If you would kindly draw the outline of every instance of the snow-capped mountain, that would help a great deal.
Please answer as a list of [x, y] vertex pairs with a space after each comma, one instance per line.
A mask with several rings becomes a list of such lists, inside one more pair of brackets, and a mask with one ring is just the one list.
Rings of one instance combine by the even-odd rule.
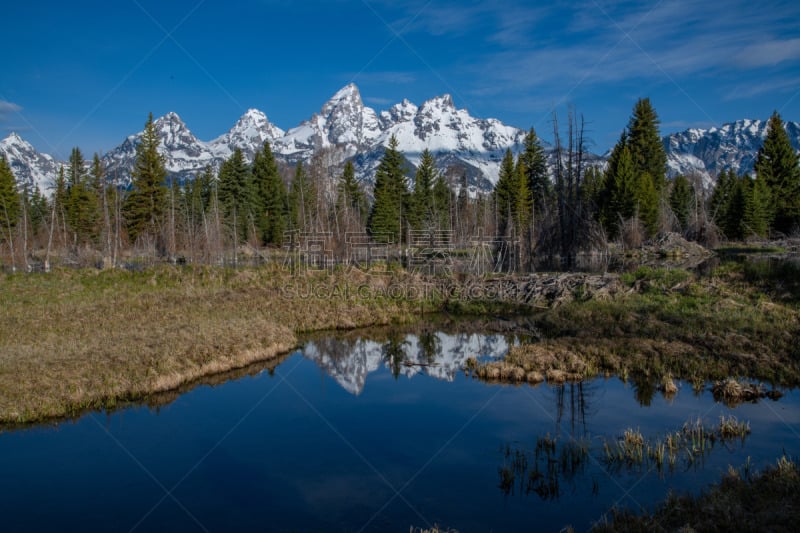
[[[669, 172], [672, 177], [679, 174], [689, 175], [693, 173], [699, 174], [707, 186], [713, 184], [716, 177], [722, 170], [732, 169], [739, 174], [752, 173], [757, 153], [763, 143], [767, 133], [767, 120], [744, 120], [723, 124], [720, 128], [700, 129], [691, 129], [665, 137], [663, 143], [667, 152]], [[800, 122], [786, 122], [785, 127], [794, 148], [800, 152]]]
[[270, 122], [264, 113], [256, 109], [249, 109], [228, 132], [208, 143], [210, 151], [219, 162], [230, 157], [236, 148], [241, 149], [246, 159], [252, 163], [256, 152], [263, 146], [265, 141], [269, 141], [271, 145], [285, 136], [285, 132]]
[[294, 162], [301, 160], [307, 162], [315, 152], [321, 149], [334, 147], [338, 148], [343, 158], [350, 158], [359, 153], [367, 152], [373, 148], [381, 133], [381, 126], [374, 110], [364, 106], [359, 91], [353, 83], [338, 91], [329, 101], [325, 103], [320, 111], [296, 127], [289, 130], [282, 139], [276, 141], [275, 152]]
[[0, 142], [0, 155], [5, 156], [20, 186], [24, 188], [31, 188], [38, 187], [43, 194], [47, 194], [54, 186], [60, 163], [48, 154], [37, 152], [33, 146], [22, 139], [17, 133], [13, 132]]
[[[154, 125], [161, 143], [158, 150], [165, 156], [165, 167], [170, 176], [179, 179], [183, 179], [197, 174], [205, 167], [214, 163], [214, 156], [207, 144], [198, 140], [176, 113], [171, 112], [155, 120]], [[129, 183], [131, 170], [134, 164], [136, 155], [136, 147], [141, 142], [142, 131], [126, 138], [123, 143], [103, 156], [109, 178], [115, 182], [121, 184]]]
[[463, 369], [467, 359], [473, 357], [482, 360], [498, 359], [504, 356], [510, 347], [504, 335], [452, 334], [436, 332], [425, 343], [421, 342], [421, 336], [407, 335], [395, 341], [400, 353], [397, 361], [393, 361], [387, 351], [387, 344], [365, 339], [341, 340], [330, 338], [307, 343], [303, 350], [304, 356], [314, 361], [343, 388], [356, 396], [363, 391], [368, 375], [384, 367], [389, 368], [396, 363], [400, 375], [410, 378], [419, 373], [423, 373], [441, 380], [454, 381], [457, 372]]
[[[191, 179], [210, 165], [215, 169], [239, 147], [249, 163], [267, 140], [278, 160], [290, 165], [301, 161], [307, 164], [322, 150], [326, 150], [324, 164], [333, 167], [332, 175], [338, 174], [340, 165], [349, 159], [354, 162], [357, 178], [370, 185], [374, 178], [374, 172], [392, 136], [396, 137], [412, 174], [424, 149], [432, 151], [439, 168], [458, 180], [465, 172], [471, 190], [489, 191], [498, 179], [500, 163], [506, 150], [521, 151], [525, 131], [502, 123], [498, 120], [472, 117], [466, 109], [457, 109], [450, 95], [435, 97], [419, 105], [405, 100], [379, 113], [364, 104], [357, 87], [351, 83], [340, 90], [306, 121], [286, 131], [271, 123], [262, 111], [248, 109], [228, 132], [210, 141], [198, 140], [175, 112], [168, 113], [155, 121], [169, 175], [180, 180]], [[721, 170], [732, 168], [740, 173], [751, 172], [754, 160], [766, 134], [766, 120], [741, 120], [712, 129], [691, 129], [665, 137], [663, 141], [667, 152], [670, 175], [698, 173], [709, 186]], [[39, 152], [13, 132], [0, 143], [0, 154], [5, 155], [21, 183], [38, 185], [43, 192], [47, 192], [55, 178], [59, 164], [53, 157]], [[142, 136], [138, 133], [130, 136], [120, 145], [103, 156], [110, 180], [121, 185], [129, 184], [136, 148]], [[795, 148], [800, 149], [800, 124], [791, 121], [786, 127]], [[586, 164], [602, 164], [604, 157], [585, 153]], [[552, 148], [546, 145], [551, 165], [555, 159]]]

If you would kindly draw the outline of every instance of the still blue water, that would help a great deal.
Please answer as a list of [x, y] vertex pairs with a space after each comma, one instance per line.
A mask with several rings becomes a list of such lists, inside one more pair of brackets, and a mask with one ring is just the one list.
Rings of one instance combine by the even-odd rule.
[[[483, 383], [465, 376], [456, 366], [466, 355], [501, 356], [507, 345], [503, 337], [436, 335], [436, 356], [421, 356], [419, 339], [411, 335], [398, 338], [406, 360], [394, 365], [385, 352], [386, 341], [350, 340], [345, 343], [321, 340], [290, 356], [274, 370], [213, 386], [199, 386], [158, 409], [131, 407], [109, 414], [96, 412], [55, 426], [6, 431], [0, 434], [0, 531], [402, 531], [436, 524], [462, 531], [556, 531], [567, 525], [585, 531], [612, 506], [649, 507], [672, 491], [698, 490], [732, 466], [741, 466], [750, 457], [754, 468], [774, 462], [780, 455], [800, 453], [800, 394], [791, 390], [777, 402], [767, 401], [730, 408], [715, 402], [708, 391], [697, 396], [686, 383], [672, 401], [656, 394], [648, 407], [636, 401], [633, 387], [615, 378], [594, 380], [581, 386], [506, 386]], [[717, 445], [700, 466], [679, 466], [675, 473], [663, 475], [642, 468], [609, 474], [602, 460], [602, 438], [616, 438], [628, 427], [638, 428], [647, 436], [658, 437], [699, 416], [710, 424], [729, 412], [751, 423], [752, 435], [742, 444]], [[573, 436], [592, 442], [591, 457], [574, 477], [561, 480], [558, 497], [547, 499], [518, 489], [507, 494], [499, 488], [499, 469], [504, 463], [503, 447], [532, 451], [538, 438], [548, 434], [568, 443]]]

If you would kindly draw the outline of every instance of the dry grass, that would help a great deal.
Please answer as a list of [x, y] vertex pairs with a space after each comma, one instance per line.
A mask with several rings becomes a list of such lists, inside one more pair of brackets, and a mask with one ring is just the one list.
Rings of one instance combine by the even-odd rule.
[[613, 510], [609, 516], [592, 529], [597, 532], [634, 531], [662, 532], [672, 531], [796, 531], [800, 520], [800, 469], [797, 464], [783, 457], [775, 465], [766, 469], [761, 474], [751, 475], [747, 468], [740, 472], [731, 468], [718, 484], [698, 496], [684, 495], [671, 495], [651, 513], [638, 515], [622, 510]]
[[800, 337], [800, 311], [791, 305], [770, 301], [764, 294], [733, 279], [718, 277], [695, 280], [685, 271], [643, 270], [622, 277], [630, 286], [629, 292], [605, 301], [572, 302], [536, 315], [536, 324], [540, 340], [512, 347], [504, 361], [477, 365], [469, 370], [482, 379], [503, 379], [504, 375], [519, 381], [509, 366], [546, 376], [548, 381], [557, 383], [613, 375], [645, 382], [669, 398], [677, 392], [676, 379], [699, 384], [739, 376], [785, 386], [800, 385], [800, 346], [795, 340]]
[[[273, 358], [297, 345], [296, 332], [408, 321], [412, 316], [412, 306], [401, 299], [375, 297], [353, 298], [355, 287], [386, 283], [366, 276], [357, 279], [343, 274], [296, 278], [278, 269], [232, 271], [219, 269], [164, 269], [138, 273], [118, 271], [61, 271], [47, 275], [0, 275], [0, 422], [21, 423], [72, 415], [85, 409], [114, 406], [117, 402], [144, 398], [154, 393], [168, 391], [199, 378]], [[325, 288], [326, 297], [338, 289], [341, 297], [316, 298], [312, 293], [286, 290], [296, 284]]]

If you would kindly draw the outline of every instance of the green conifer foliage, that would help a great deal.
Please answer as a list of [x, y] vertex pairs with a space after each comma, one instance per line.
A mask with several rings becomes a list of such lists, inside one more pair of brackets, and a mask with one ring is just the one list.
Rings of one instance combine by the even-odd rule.
[[20, 194], [18, 190], [16, 180], [9, 164], [4, 156], [0, 156], [0, 239], [5, 240], [11, 238], [11, 232], [16, 226], [18, 222], [20, 214]]
[[516, 212], [517, 196], [519, 192], [518, 179], [513, 156], [510, 150], [507, 150], [501, 163], [498, 181], [495, 187], [494, 194], [498, 235], [505, 237], [509, 237], [513, 229], [517, 233], [520, 229], [514, 227], [515, 216]]
[[763, 180], [768, 187], [771, 198], [771, 213], [773, 217], [772, 226], [774, 230], [786, 234], [800, 229], [800, 163], [798, 155], [792, 147], [788, 135], [783, 126], [783, 122], [779, 114], [775, 111], [769, 120], [767, 135], [763, 145], [758, 153], [755, 165], [755, 171], [759, 179]]
[[431, 229], [436, 223], [437, 217], [434, 208], [433, 187], [439, 176], [439, 172], [436, 166], [434, 158], [430, 151], [425, 149], [422, 154], [420, 162], [416, 172], [413, 191], [410, 202], [409, 223], [414, 230]]
[[368, 219], [368, 232], [379, 242], [401, 242], [404, 220], [408, 216], [404, 211], [404, 207], [407, 203], [407, 191], [403, 169], [403, 157], [397, 148], [399, 143], [393, 135], [376, 172], [374, 194], [374, 202]]
[[68, 169], [67, 194], [65, 206], [68, 223], [72, 231], [75, 244], [84, 244], [93, 241], [97, 234], [99, 218], [99, 203], [94, 184], [86, 170], [86, 163], [79, 149], [75, 147], [71, 152]]
[[553, 195], [553, 188], [548, 173], [546, 156], [540, 140], [535, 132], [534, 128], [531, 128], [524, 139], [524, 149], [520, 156], [520, 158], [525, 167], [526, 171], [528, 184], [537, 217], [541, 217], [546, 211], [552, 201]]
[[435, 218], [436, 228], [440, 230], [447, 230], [451, 229], [451, 208], [453, 201], [453, 194], [444, 176], [439, 173], [434, 184], [432, 193], [433, 201], [432, 207]]
[[762, 178], [758, 177], [754, 180], [745, 177], [747, 184], [745, 187], [746, 193], [744, 199], [744, 205], [741, 220], [742, 237], [756, 236], [761, 237], [767, 237], [769, 232], [771, 204], [770, 190]]
[[694, 196], [694, 192], [693, 188], [689, 183], [687, 178], [682, 175], [677, 175], [673, 182], [669, 198], [669, 205], [678, 221], [682, 230], [686, 230], [688, 222], [690, 211]]
[[652, 177], [646, 172], [638, 175], [636, 179], [636, 209], [640, 219], [645, 228], [648, 237], [652, 237], [656, 234], [658, 227], [658, 197]]
[[167, 174], [163, 157], [158, 150], [160, 142], [153, 120], [152, 113], [150, 113], [140, 142], [136, 148], [136, 158], [132, 174], [132, 188], [125, 202], [124, 210], [129, 238], [133, 242], [144, 235], [159, 239], [162, 226], [166, 203], [166, 188], [165, 179]]
[[289, 213], [290, 229], [305, 231], [310, 231], [312, 227], [316, 198], [316, 191], [313, 183], [304, 169], [302, 162], [298, 162], [292, 179], [289, 197]]
[[256, 153], [252, 169], [253, 210], [256, 215], [257, 225], [264, 244], [282, 245], [288, 219], [288, 197], [286, 188], [280, 176], [269, 142], [265, 142], [262, 150]]
[[218, 196], [221, 210], [228, 225], [237, 232], [238, 239], [246, 239], [247, 231], [252, 220], [251, 213], [252, 202], [250, 198], [250, 189], [247, 185], [250, 181], [250, 170], [240, 149], [236, 148], [230, 157], [221, 166], [219, 174], [219, 185]]
[[648, 98], [638, 100], [634, 107], [633, 115], [630, 120], [628, 127], [629, 145], [636, 175], [648, 174], [653, 181], [653, 185], [659, 194], [664, 189], [666, 182], [666, 163], [667, 159], [658, 128], [660, 121]]
[[355, 177], [355, 170], [352, 161], [348, 160], [345, 164], [342, 175], [337, 186], [337, 211], [355, 215], [357, 221], [361, 222], [365, 219], [367, 211], [367, 205], [364, 194], [358, 182]]

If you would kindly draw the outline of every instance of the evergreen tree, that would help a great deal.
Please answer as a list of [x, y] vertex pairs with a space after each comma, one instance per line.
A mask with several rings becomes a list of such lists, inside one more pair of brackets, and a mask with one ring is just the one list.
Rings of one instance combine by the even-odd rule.
[[524, 232], [528, 230], [531, 219], [531, 214], [533, 201], [529, 184], [530, 184], [529, 175], [526, 165], [520, 156], [518, 158], [514, 170], [516, 177], [514, 207], [514, 225], [518, 230], [520, 238]]
[[430, 229], [436, 222], [436, 215], [434, 208], [433, 187], [439, 176], [439, 172], [436, 167], [434, 157], [427, 148], [422, 153], [420, 164], [416, 171], [413, 192], [411, 198], [408, 216], [411, 227], [416, 230]]
[[655, 111], [651, 105], [649, 98], [638, 99], [634, 107], [633, 115], [630, 120], [628, 127], [628, 145], [630, 149], [636, 175], [648, 174], [653, 181], [653, 185], [659, 194], [665, 188], [666, 180], [666, 153], [658, 130], [659, 120]]
[[512, 229], [518, 233], [521, 229], [514, 226], [517, 202], [517, 196], [519, 193], [518, 174], [515, 167], [513, 155], [508, 148], [501, 163], [498, 181], [494, 190], [494, 200], [495, 204], [498, 234], [503, 237], [510, 237]]
[[262, 243], [280, 246], [283, 242], [284, 234], [287, 227], [288, 209], [288, 200], [286, 188], [278, 170], [277, 165], [268, 140], [261, 150], [256, 153], [252, 169], [253, 210], [256, 214], [257, 226], [261, 234]]
[[552, 200], [553, 194], [553, 188], [548, 174], [546, 154], [534, 129], [532, 127], [524, 138], [524, 150], [519, 156], [526, 170], [528, 187], [531, 195], [537, 218], [542, 217]]
[[150, 113], [140, 142], [136, 148], [136, 157], [132, 174], [132, 188], [125, 202], [124, 209], [129, 238], [134, 242], [139, 238], [145, 236], [160, 238], [166, 202], [166, 188], [165, 179], [167, 174], [164, 163], [164, 157], [159, 153], [158, 149], [160, 142], [153, 120], [152, 113]]
[[433, 200], [432, 205], [432, 209], [434, 216], [434, 223], [437, 230], [447, 230], [451, 229], [451, 208], [453, 201], [453, 194], [444, 176], [439, 173], [433, 186], [432, 195]]
[[41, 192], [38, 187], [32, 187], [34, 188], [25, 195], [26, 208], [30, 221], [32, 234], [37, 234], [42, 228], [49, 212], [47, 198]]
[[727, 236], [725, 229], [729, 209], [737, 178], [735, 174], [731, 169], [727, 171], [723, 170], [718, 176], [709, 203], [709, 208], [712, 219], [722, 232]]
[[658, 196], [655, 187], [654, 181], [647, 172], [639, 174], [636, 180], [636, 209], [648, 237], [652, 237], [656, 234], [658, 227]]
[[692, 202], [694, 197], [694, 190], [684, 175], [677, 175], [673, 182], [669, 198], [669, 205], [678, 221], [682, 230], [686, 229], [688, 224], [688, 220]]
[[619, 234], [620, 222], [631, 218], [636, 214], [637, 202], [637, 189], [642, 188], [637, 179], [631, 153], [626, 142], [619, 149], [615, 148], [609, 166], [606, 182], [607, 199], [603, 217], [604, 225], [610, 238], [616, 238]]
[[316, 191], [313, 183], [304, 169], [302, 162], [298, 162], [291, 184], [289, 196], [289, 214], [290, 228], [302, 231], [310, 231], [312, 227], [312, 223], [316, 200]]
[[246, 239], [248, 227], [251, 220], [251, 208], [253, 203], [249, 197], [250, 189], [247, 185], [250, 181], [250, 170], [240, 149], [236, 148], [230, 157], [220, 167], [218, 196], [221, 210], [227, 223], [236, 233], [239, 239]]
[[742, 237], [752, 236], [767, 237], [769, 230], [771, 203], [770, 192], [768, 187], [763, 179], [758, 177], [754, 181], [747, 176], [743, 180], [747, 182], [743, 211], [741, 219]]
[[0, 236], [4, 240], [12, 239], [12, 231], [16, 226], [19, 220], [21, 208], [20, 200], [21, 200], [15, 177], [4, 155], [0, 157]]
[[371, 236], [378, 242], [401, 242], [404, 220], [408, 216], [403, 211], [407, 201], [408, 192], [403, 171], [403, 156], [397, 148], [398, 144], [396, 137], [392, 136], [376, 172], [374, 194], [374, 202], [368, 219], [368, 230]]
[[73, 233], [74, 244], [84, 244], [92, 241], [97, 233], [99, 213], [98, 197], [86, 169], [86, 163], [79, 149], [75, 147], [71, 151], [67, 176], [67, 196], [65, 206], [68, 223]]
[[755, 171], [759, 179], [762, 179], [769, 189], [769, 193], [771, 197], [771, 213], [774, 217], [772, 227], [777, 231], [787, 234], [800, 228], [800, 163], [798, 155], [792, 147], [780, 116], [776, 110], [769, 120], [767, 134], [763, 146], [759, 150], [755, 163]]
[[367, 206], [363, 191], [355, 177], [355, 171], [352, 161], [348, 160], [345, 165], [342, 175], [337, 186], [337, 210], [341, 212], [346, 212], [354, 214], [359, 223], [364, 220], [367, 212]]

